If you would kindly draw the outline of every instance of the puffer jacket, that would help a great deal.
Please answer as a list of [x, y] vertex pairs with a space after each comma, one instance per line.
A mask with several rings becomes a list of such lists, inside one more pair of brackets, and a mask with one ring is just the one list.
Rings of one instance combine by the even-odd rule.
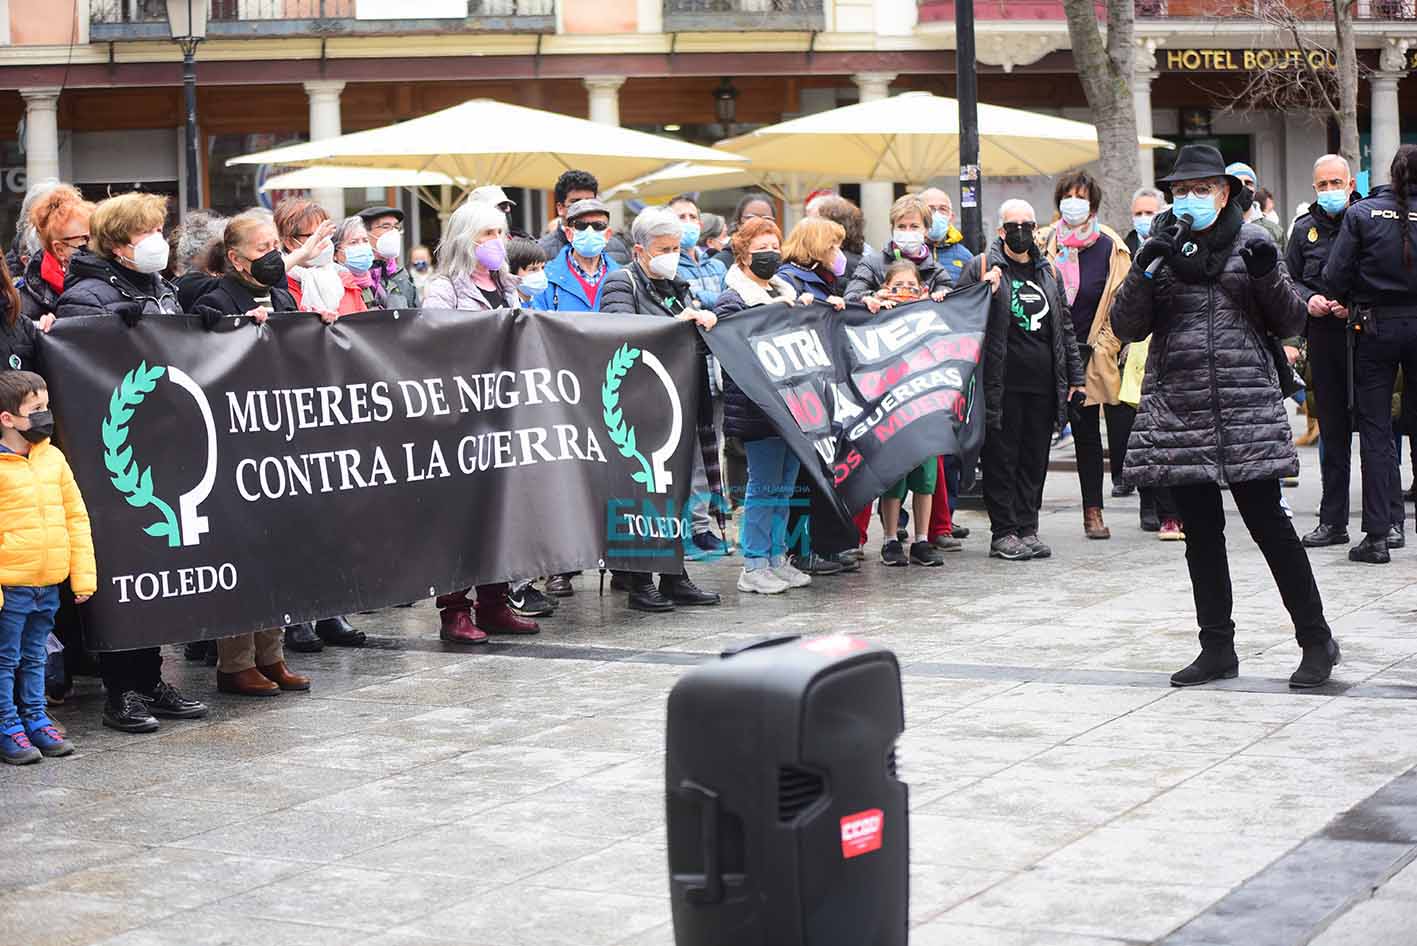
[[43, 253], [32, 258], [24, 273], [14, 280], [20, 296], [22, 314], [32, 320], [39, 320], [44, 314], [55, 313], [60, 296], [42, 276]]
[[92, 594], [97, 590], [97, 573], [88, 512], [63, 452], [46, 440], [32, 446], [27, 457], [5, 450], [0, 452], [0, 549], [0, 586], [48, 586], [70, 579], [75, 595]]
[[[1129, 482], [1142, 487], [1255, 481], [1297, 475], [1299, 464], [1273, 358], [1267, 347], [1266, 333], [1281, 338], [1301, 333], [1307, 312], [1282, 261], [1266, 277], [1251, 278], [1239, 253], [1253, 239], [1270, 241], [1265, 229], [1247, 223], [1240, 228], [1216, 280], [1183, 282], [1165, 265], [1150, 279], [1134, 265], [1118, 292], [1112, 311], [1112, 328], [1124, 343], [1152, 335], [1140, 403], [1128, 446], [1124, 473]], [[1159, 215], [1152, 228], [1159, 233], [1174, 221], [1169, 211]]]
[[[1084, 374], [1061, 281], [1052, 264], [1039, 251], [1034, 253], [1035, 281], [1047, 296], [1050, 312], [1056, 404], [1056, 425], [1060, 430], [1068, 421], [1068, 387], [1082, 387]], [[980, 367], [984, 378], [985, 414], [988, 430], [1002, 429], [1009, 332], [1012, 317], [1008, 292], [1000, 290], [992, 294], [983, 355]], [[975, 262], [966, 268], [957, 285], [962, 289], [981, 281], [984, 269], [998, 266], [1007, 276], [1009, 265], [1001, 239], [996, 238], [985, 254], [975, 258]]]
[[[795, 304], [799, 294], [790, 282], [780, 276], [773, 277], [770, 287], [765, 288], [753, 281], [736, 264], [729, 270], [725, 279], [726, 289], [719, 297], [713, 312], [720, 318], [728, 318], [749, 307], [778, 303]], [[723, 401], [723, 434], [748, 441], [779, 435], [777, 431], [760, 407], [748, 397], [725, 371]]]
[[37, 371], [37, 351], [40, 334], [39, 327], [35, 321], [22, 314], [17, 314], [12, 320], [8, 302], [4, 296], [0, 296], [0, 370], [10, 369], [32, 371]]
[[713, 310], [719, 296], [724, 291], [724, 282], [727, 270], [723, 263], [700, 247], [697, 259], [691, 258], [689, 252], [682, 252], [676, 277], [688, 283], [691, 293], [702, 308]]
[[816, 301], [825, 301], [840, 291], [841, 282], [839, 278], [829, 285], [819, 268], [807, 268], [795, 263], [786, 262], [780, 266], [777, 275], [792, 285], [799, 295], [803, 292], [809, 292]]
[[[423, 302], [423, 308], [468, 311], [491, 311], [493, 306], [469, 275], [463, 274], [452, 278], [442, 275], [436, 275], [429, 281]], [[499, 282], [508, 308], [522, 308], [522, 301], [514, 279], [504, 270]]]
[[80, 252], [75, 254], [71, 261], [64, 292], [58, 301], [55, 313], [58, 318], [93, 315], [120, 315], [131, 320], [143, 315], [158, 314], [177, 314], [180, 310], [175, 287], [157, 275], [146, 275], [130, 270], [111, 260], [92, 254]]
[[934, 260], [941, 266], [952, 285], [957, 283], [964, 270], [973, 259], [973, 255], [963, 242], [963, 235], [952, 225], [944, 241], [928, 243]]
[[[883, 251], [870, 253], [864, 256], [854, 269], [849, 270], [851, 277], [842, 296], [847, 302], [859, 302], [863, 297], [876, 291], [884, 284], [886, 270], [891, 264], [906, 258], [890, 243]], [[950, 288], [958, 282], [958, 277], [946, 271], [933, 254], [928, 254], [916, 264], [921, 284], [928, 294], [942, 288]]]
[[638, 264], [633, 262], [628, 266], [612, 271], [605, 279], [598, 292], [599, 312], [613, 314], [636, 314], [677, 317], [687, 309], [696, 307], [688, 283], [676, 277], [673, 281], [652, 279], [645, 275]]

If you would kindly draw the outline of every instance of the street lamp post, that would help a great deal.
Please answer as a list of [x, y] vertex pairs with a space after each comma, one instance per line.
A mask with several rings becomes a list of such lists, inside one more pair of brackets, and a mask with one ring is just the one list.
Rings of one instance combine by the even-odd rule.
[[959, 105], [959, 133], [960, 225], [965, 245], [979, 253], [985, 249], [981, 206], [982, 177], [979, 165], [980, 146], [977, 109], [978, 101], [973, 0], [955, 0], [957, 98]]
[[200, 145], [197, 122], [195, 55], [197, 46], [206, 36], [208, 13], [207, 0], [166, 0], [167, 16], [172, 38], [182, 48], [184, 65], [184, 87], [186, 112], [187, 166], [187, 209], [194, 210], [201, 206], [202, 192], [200, 173]]

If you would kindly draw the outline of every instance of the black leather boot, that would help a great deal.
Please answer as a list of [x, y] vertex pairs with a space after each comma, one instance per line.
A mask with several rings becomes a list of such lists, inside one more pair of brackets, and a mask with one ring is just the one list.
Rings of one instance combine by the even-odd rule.
[[1303, 647], [1303, 656], [1299, 666], [1289, 680], [1290, 687], [1297, 689], [1314, 688], [1322, 685], [1328, 681], [1334, 668], [1341, 660], [1341, 653], [1337, 641], [1331, 638], [1322, 645], [1312, 645]]
[[649, 612], [665, 612], [674, 610], [674, 602], [666, 596], [655, 586], [652, 575], [640, 573], [624, 573], [629, 590], [628, 597], [628, 605], [631, 609]]
[[309, 622], [286, 626], [284, 630], [284, 645], [287, 650], [303, 653], [317, 653], [323, 650], [324, 644], [316, 634], [313, 623]]
[[697, 586], [686, 573], [678, 575], [662, 575], [658, 589], [663, 596], [668, 598], [676, 605], [701, 606], [716, 605], [720, 604], [720, 596], [716, 593], [705, 591]]
[[1238, 658], [1232, 646], [1229, 650], [1203, 649], [1197, 658], [1188, 666], [1172, 675], [1170, 681], [1173, 686], [1180, 687], [1197, 686], [1217, 680], [1237, 678], [1238, 674]]
[[1349, 543], [1350, 537], [1345, 527], [1321, 523], [1316, 528], [1302, 538], [1302, 543], [1305, 547], [1316, 548]]
[[1383, 535], [1374, 536], [1368, 535], [1359, 544], [1350, 548], [1348, 555], [1349, 561], [1372, 564], [1390, 564], [1390, 556], [1387, 543], [1387, 537]]
[[356, 630], [343, 615], [338, 617], [323, 619], [315, 623], [314, 628], [316, 634], [324, 643], [332, 646], [355, 647], [363, 647], [366, 642], [366, 636], [363, 632]]

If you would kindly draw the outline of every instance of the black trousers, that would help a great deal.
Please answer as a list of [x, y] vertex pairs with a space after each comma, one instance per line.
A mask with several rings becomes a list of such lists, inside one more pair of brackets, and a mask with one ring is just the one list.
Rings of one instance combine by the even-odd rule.
[[1397, 368], [1402, 367], [1405, 378], [1417, 378], [1417, 315], [1378, 319], [1376, 336], [1365, 334], [1358, 339], [1355, 360], [1355, 397], [1357, 406], [1363, 491], [1362, 528], [1370, 537], [1385, 536], [1392, 526], [1402, 527], [1406, 515], [1401, 492], [1401, 475], [1392, 432], [1391, 402]]
[[[1246, 526], [1264, 556], [1295, 628], [1296, 638], [1301, 647], [1325, 643], [1331, 636], [1309, 559], [1292, 524], [1280, 506], [1280, 487], [1278, 479], [1230, 483], [1230, 492]], [[1170, 487], [1184, 523], [1186, 538], [1186, 558], [1192, 585], [1201, 645], [1206, 650], [1228, 650], [1234, 647], [1233, 597], [1224, 536], [1225, 520], [1221, 491], [1216, 483]]]
[[158, 647], [124, 651], [104, 652], [99, 655], [100, 674], [106, 690], [111, 694], [133, 691], [150, 692], [161, 679], [162, 655]]
[[811, 552], [823, 557], [856, 548], [858, 536], [854, 522], [843, 523], [836, 512], [834, 505], [816, 485], [805, 469], [800, 469], [788, 513], [788, 553]]
[[1103, 507], [1103, 479], [1104, 463], [1101, 433], [1101, 420], [1104, 410], [1106, 416], [1111, 479], [1115, 483], [1121, 482], [1127, 442], [1136, 413], [1135, 408], [1121, 403], [1114, 405], [1093, 405], [1076, 408], [1070, 406], [1069, 415], [1074, 441], [1079, 481], [1084, 507]]
[[1329, 318], [1310, 318], [1308, 330], [1308, 356], [1318, 424], [1323, 447], [1321, 461], [1322, 495], [1319, 518], [1321, 523], [1347, 529], [1350, 512], [1349, 495], [1353, 422], [1348, 406], [1348, 366], [1347, 329], [1344, 320]]
[[1038, 532], [1038, 516], [1047, 469], [1052, 435], [1056, 422], [1056, 395], [1006, 391], [1004, 395], [1002, 427], [988, 430], [982, 452], [983, 478], [982, 490], [994, 540], [1009, 535], [1029, 535]]
[[1141, 512], [1144, 517], [1148, 510], [1154, 510], [1158, 518], [1164, 520], [1170, 518], [1181, 519], [1181, 515], [1177, 509], [1171, 491], [1171, 487], [1148, 487], [1139, 489]]

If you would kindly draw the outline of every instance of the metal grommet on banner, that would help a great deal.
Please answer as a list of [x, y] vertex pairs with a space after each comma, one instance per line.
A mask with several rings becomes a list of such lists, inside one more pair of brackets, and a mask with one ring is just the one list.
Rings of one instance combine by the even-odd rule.
[[400, 316], [398, 309], [393, 312], [393, 319], [398, 320]]
[[428, 597], [437, 597], [436, 589], [430, 586], [428, 590]]
[[283, 615], [283, 623], [288, 625], [293, 622], [291, 622], [291, 617], [288, 613]]

